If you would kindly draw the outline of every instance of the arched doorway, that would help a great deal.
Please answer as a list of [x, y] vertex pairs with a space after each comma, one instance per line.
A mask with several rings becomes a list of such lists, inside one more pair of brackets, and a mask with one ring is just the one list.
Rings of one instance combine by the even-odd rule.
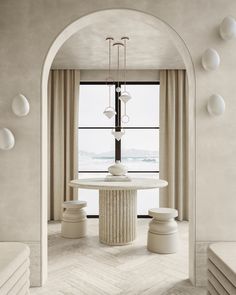
[[195, 120], [195, 87], [196, 85], [194, 68], [190, 53], [184, 41], [172, 27], [155, 16], [139, 11], [127, 9], [109, 9], [92, 13], [82, 17], [72, 23], [62, 30], [62, 31], [53, 42], [47, 53], [42, 70], [41, 83], [41, 137], [42, 141], [41, 152], [41, 227], [41, 278], [42, 283], [46, 280], [47, 274], [47, 192], [48, 186], [47, 171], [48, 167], [47, 156], [47, 142], [48, 138], [47, 133], [47, 87], [49, 71], [53, 60], [57, 52], [64, 42], [68, 39], [75, 33], [94, 22], [98, 21], [105, 16], [112, 21], [118, 15], [120, 17], [132, 18], [133, 20], [146, 23], [154, 28], [160, 29], [164, 31], [174, 43], [184, 61], [188, 75], [189, 89], [189, 129], [190, 136], [189, 141], [190, 159], [190, 166], [191, 176], [189, 185], [190, 187], [190, 219], [189, 242], [190, 255], [189, 256], [189, 275], [192, 282], [195, 283]]

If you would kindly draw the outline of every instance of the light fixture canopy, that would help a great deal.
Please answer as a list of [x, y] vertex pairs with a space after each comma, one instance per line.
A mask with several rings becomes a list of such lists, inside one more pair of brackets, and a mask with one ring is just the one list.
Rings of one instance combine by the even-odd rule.
[[217, 116], [222, 115], [225, 111], [225, 102], [222, 96], [218, 94], [213, 94], [209, 99], [207, 105], [207, 109], [210, 115]]
[[220, 57], [218, 53], [215, 49], [211, 48], [209, 48], [203, 53], [202, 58], [202, 64], [203, 68], [207, 71], [215, 70], [219, 67], [220, 63]]
[[0, 128], [0, 149], [5, 150], [9, 150], [13, 148], [15, 144], [15, 139], [13, 133], [7, 128]]
[[12, 105], [12, 110], [14, 114], [20, 117], [26, 116], [29, 112], [30, 110], [30, 106], [28, 101], [26, 97], [22, 94], [18, 94], [13, 98]]
[[228, 16], [224, 18], [220, 25], [219, 30], [220, 35], [223, 40], [228, 40], [232, 39], [236, 37], [236, 22], [234, 18], [230, 16]]

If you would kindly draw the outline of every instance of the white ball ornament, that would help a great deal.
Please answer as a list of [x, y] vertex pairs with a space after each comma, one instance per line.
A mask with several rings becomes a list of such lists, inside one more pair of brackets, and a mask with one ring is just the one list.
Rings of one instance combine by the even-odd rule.
[[225, 104], [224, 100], [221, 95], [215, 94], [210, 97], [207, 105], [207, 109], [210, 115], [218, 116], [223, 114], [225, 110]]
[[202, 58], [202, 64], [203, 68], [207, 71], [215, 70], [219, 67], [220, 63], [220, 57], [218, 53], [215, 49], [209, 48], [203, 53]]
[[5, 150], [9, 150], [13, 148], [15, 143], [15, 139], [13, 133], [7, 128], [0, 128], [0, 149]]
[[234, 18], [230, 16], [228, 16], [224, 18], [220, 25], [219, 31], [220, 33], [221, 38], [224, 40], [228, 40], [232, 39], [236, 37], [236, 22]]
[[30, 107], [29, 103], [26, 97], [22, 94], [19, 94], [13, 98], [12, 105], [12, 111], [13, 111], [15, 115], [20, 116], [20, 117], [25, 116], [29, 113]]

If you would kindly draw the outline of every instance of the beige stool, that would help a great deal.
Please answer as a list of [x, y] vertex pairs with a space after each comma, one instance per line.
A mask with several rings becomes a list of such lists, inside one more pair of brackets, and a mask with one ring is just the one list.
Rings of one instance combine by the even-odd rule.
[[73, 201], [67, 201], [63, 203], [63, 207], [65, 210], [62, 217], [61, 232], [62, 236], [66, 238], [80, 238], [86, 236], [87, 220], [86, 213], [83, 207], [86, 207], [87, 203], [84, 201], [75, 200]]
[[175, 253], [178, 248], [178, 231], [177, 224], [174, 218], [178, 216], [178, 211], [174, 209], [168, 208], [153, 208], [148, 211], [148, 214], [153, 217], [149, 224], [148, 238], [147, 245], [148, 250], [152, 252], [163, 254]]

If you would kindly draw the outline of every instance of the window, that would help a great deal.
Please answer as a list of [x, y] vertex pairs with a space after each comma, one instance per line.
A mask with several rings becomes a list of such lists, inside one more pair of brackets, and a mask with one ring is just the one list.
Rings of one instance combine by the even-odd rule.
[[[112, 129], [116, 128], [119, 124], [121, 120], [120, 115], [123, 106], [119, 99], [115, 90], [117, 83], [112, 87], [112, 101], [118, 114], [111, 119], [107, 119], [104, 115], [103, 112], [108, 103], [108, 92], [107, 85], [103, 82], [81, 82], [80, 88], [79, 107], [79, 177], [103, 177], [108, 173], [107, 168], [116, 160], [121, 160], [123, 164], [127, 166], [129, 171], [129, 175], [133, 177], [159, 177], [159, 82], [127, 82], [127, 90], [131, 93], [132, 98], [127, 105], [127, 112], [130, 117], [130, 122], [121, 126], [125, 129], [125, 134], [120, 141], [115, 140], [111, 133]], [[138, 215], [146, 215], [149, 208], [154, 207], [158, 207], [158, 190], [147, 190], [138, 192]], [[98, 191], [80, 189], [80, 194], [82, 199], [87, 201], [88, 205], [87, 212], [88, 215], [98, 215]], [[122, 82], [120, 87], [123, 88]]]

